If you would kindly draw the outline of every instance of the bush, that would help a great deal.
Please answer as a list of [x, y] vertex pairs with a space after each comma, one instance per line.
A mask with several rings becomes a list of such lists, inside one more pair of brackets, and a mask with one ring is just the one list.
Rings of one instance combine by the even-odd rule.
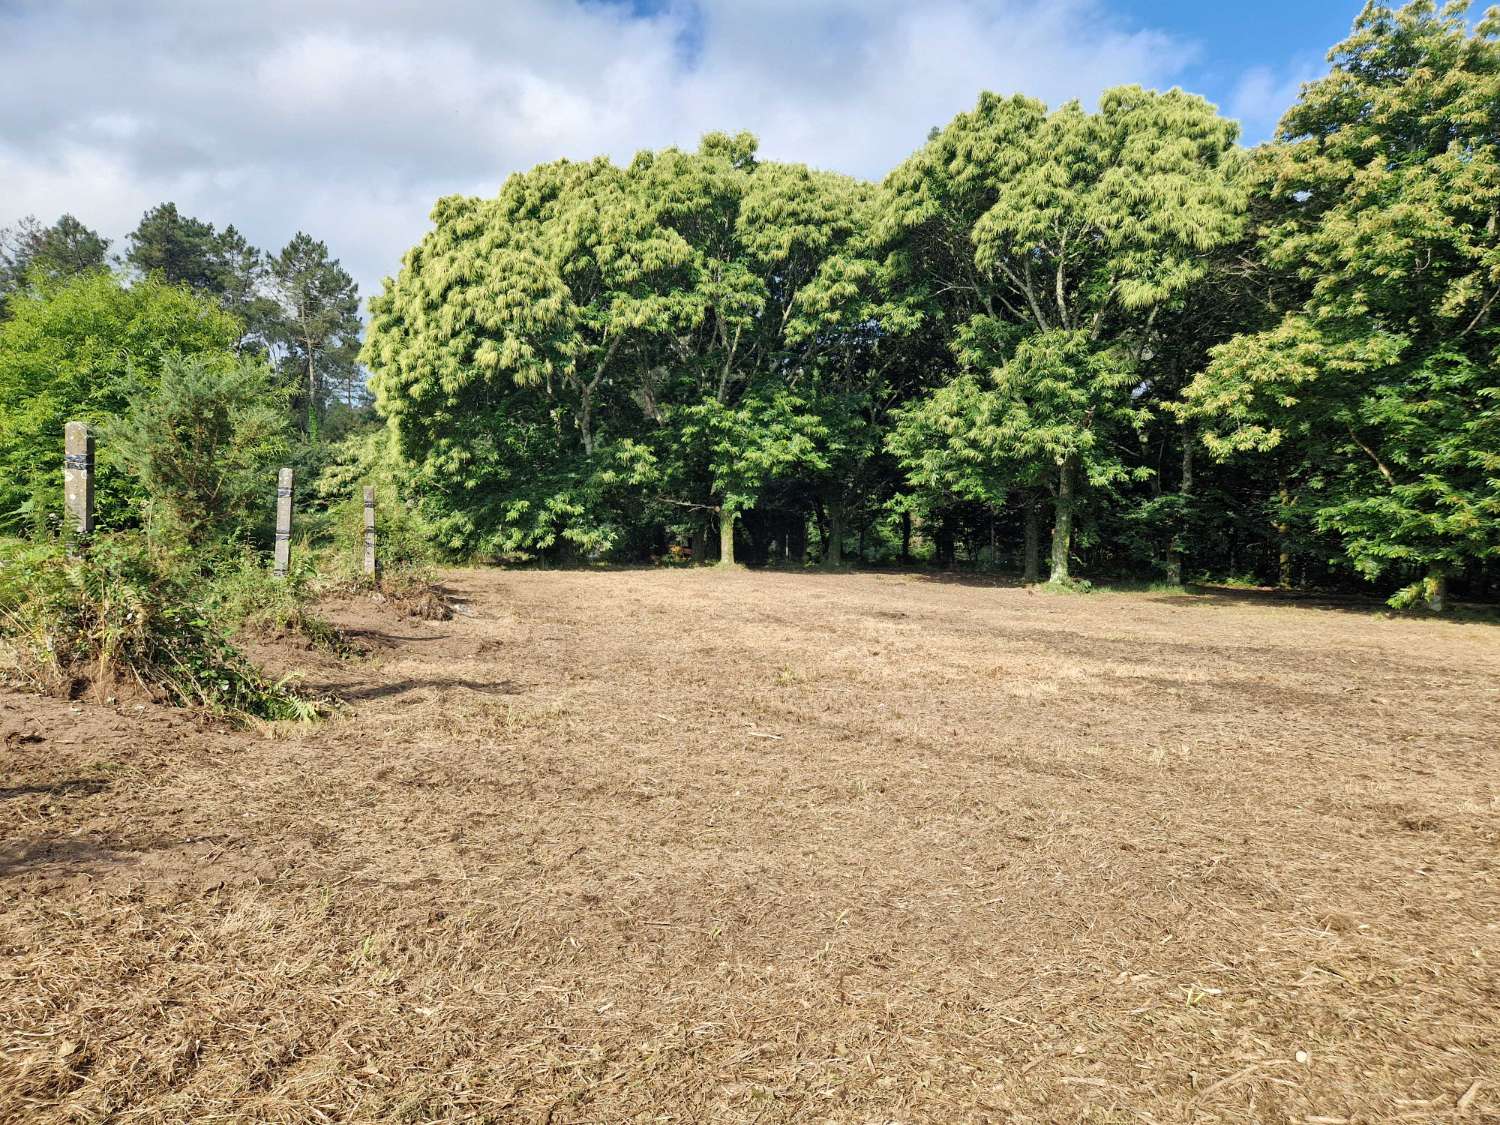
[[338, 553], [334, 570], [347, 576], [358, 576], [363, 558], [363, 488], [368, 485], [377, 489], [377, 566], [386, 574], [432, 567], [438, 560], [433, 531], [406, 488], [413, 471], [400, 458], [388, 427], [352, 435], [335, 445], [328, 463], [313, 487], [313, 501], [327, 513], [327, 529]]
[[68, 556], [58, 544], [0, 543], [0, 640], [7, 650], [7, 675], [30, 687], [75, 695], [90, 684], [101, 690], [132, 679], [154, 697], [233, 718], [309, 719], [317, 710], [282, 683], [268, 682], [228, 639], [219, 623], [205, 611], [197, 575], [170, 554], [152, 551], [138, 534], [120, 533], [97, 537], [83, 554]]
[[[203, 296], [150, 278], [126, 287], [122, 279], [100, 271], [14, 297], [7, 304], [8, 319], [0, 323], [0, 471], [0, 525], [33, 529], [45, 527], [48, 515], [62, 511], [61, 464], [63, 424], [71, 419], [99, 423], [123, 413], [141, 387], [152, 387], [165, 362], [172, 356], [199, 354], [230, 357], [243, 329], [237, 320]], [[99, 525], [119, 528], [143, 495], [103, 457], [95, 484]]]
[[154, 384], [137, 388], [125, 413], [104, 425], [102, 436], [104, 459], [121, 467], [138, 481], [143, 494], [150, 497], [148, 511], [164, 525], [163, 530], [193, 546], [239, 540], [269, 517], [278, 468], [288, 453], [288, 427], [285, 391], [276, 387], [271, 370], [263, 361], [212, 355], [167, 357]]

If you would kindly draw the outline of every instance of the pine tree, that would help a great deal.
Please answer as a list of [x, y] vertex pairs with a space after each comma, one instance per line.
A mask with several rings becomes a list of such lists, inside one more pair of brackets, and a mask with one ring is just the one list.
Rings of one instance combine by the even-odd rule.
[[327, 245], [300, 232], [267, 264], [267, 279], [277, 313], [268, 331], [282, 350], [282, 366], [299, 387], [306, 435], [316, 442], [321, 415], [326, 408], [330, 387], [349, 384], [355, 377], [361, 325], [358, 314], [358, 286], [336, 259], [329, 258]]

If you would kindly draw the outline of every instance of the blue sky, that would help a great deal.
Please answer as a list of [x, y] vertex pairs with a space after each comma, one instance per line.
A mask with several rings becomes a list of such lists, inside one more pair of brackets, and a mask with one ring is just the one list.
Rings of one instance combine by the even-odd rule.
[[[1224, 108], [1255, 93], [1278, 116], [1295, 95], [1295, 83], [1324, 71], [1327, 50], [1346, 36], [1364, 0], [1265, 0], [1235, 3], [1210, 0], [1123, 0], [1114, 6], [1122, 20], [1132, 26], [1165, 28], [1197, 47], [1178, 79], [1183, 87], [1200, 93]], [[1253, 143], [1268, 138], [1267, 113], [1248, 123], [1246, 140]]]
[[221, 226], [233, 222], [260, 246], [279, 249], [299, 228], [325, 240], [370, 294], [423, 232], [434, 200], [452, 192], [492, 195], [510, 173], [559, 157], [629, 159], [638, 149], [694, 144], [704, 131], [750, 129], [762, 139], [762, 154], [878, 179], [985, 89], [1089, 103], [1112, 84], [1181, 85], [1205, 95], [1242, 123], [1248, 143], [1265, 140], [1303, 82], [1323, 72], [1326, 50], [1346, 34], [1361, 0], [718, 0], [257, 0], [256, 4], [178, 0], [0, 0], [0, 226], [32, 213], [47, 222], [68, 211], [118, 241], [153, 204], [165, 200]]

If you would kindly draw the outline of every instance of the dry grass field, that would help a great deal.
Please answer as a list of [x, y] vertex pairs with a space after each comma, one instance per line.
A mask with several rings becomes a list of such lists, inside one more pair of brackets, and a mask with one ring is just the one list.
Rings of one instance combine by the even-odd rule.
[[462, 610], [451, 622], [404, 621], [365, 601], [329, 608], [372, 652], [353, 663], [282, 649], [265, 656], [349, 703], [342, 715], [317, 727], [222, 731], [160, 709], [0, 696], [0, 1120], [36, 1122], [1102, 1122], [1500, 1121], [1500, 628], [1220, 595], [1108, 594], [1061, 596], [920, 575], [817, 575], [691, 571], [454, 572], [445, 579]]

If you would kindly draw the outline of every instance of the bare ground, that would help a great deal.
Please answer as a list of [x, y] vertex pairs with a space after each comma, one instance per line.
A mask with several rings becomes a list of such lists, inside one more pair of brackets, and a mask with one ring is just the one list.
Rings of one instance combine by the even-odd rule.
[[366, 602], [332, 609], [373, 652], [354, 664], [283, 650], [264, 654], [350, 701], [345, 715], [318, 727], [222, 732], [162, 710], [0, 696], [0, 1120], [31, 1121], [1180, 1121], [1338, 1122], [1500, 1120], [1500, 629], [1218, 596], [1056, 596], [913, 576], [666, 571], [530, 573], [464, 570], [447, 579], [464, 612], [448, 623], [401, 620]]

